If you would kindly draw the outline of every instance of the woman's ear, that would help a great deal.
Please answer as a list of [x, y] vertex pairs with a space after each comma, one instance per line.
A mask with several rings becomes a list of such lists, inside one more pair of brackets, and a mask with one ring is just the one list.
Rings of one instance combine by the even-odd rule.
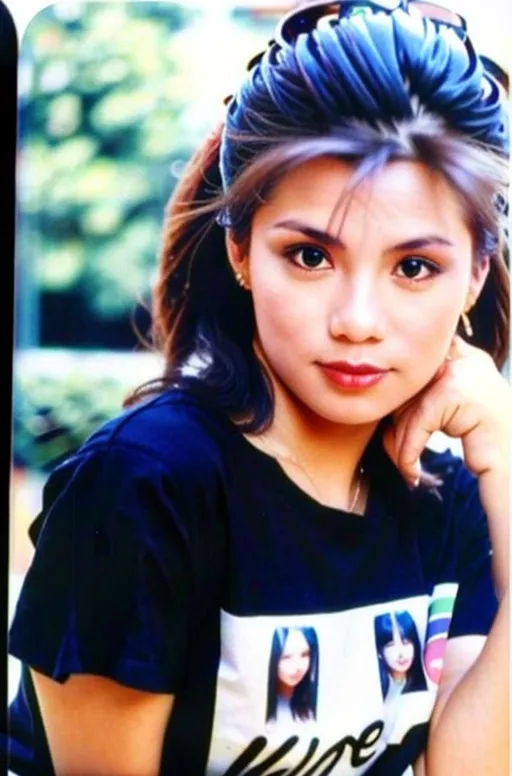
[[241, 287], [246, 290], [250, 289], [249, 278], [249, 265], [247, 245], [247, 240], [239, 241], [235, 240], [231, 229], [226, 229], [225, 242], [227, 256], [236, 280]]
[[473, 269], [471, 277], [470, 285], [468, 290], [467, 305], [465, 312], [469, 311], [476, 303], [479, 297], [489, 273], [490, 267], [490, 257], [487, 255], [479, 258], [477, 264]]
[[232, 230], [227, 228], [225, 231], [225, 242], [228, 259], [234, 273], [235, 273], [239, 270], [243, 260], [242, 251], [242, 247], [240, 243], [234, 240]]

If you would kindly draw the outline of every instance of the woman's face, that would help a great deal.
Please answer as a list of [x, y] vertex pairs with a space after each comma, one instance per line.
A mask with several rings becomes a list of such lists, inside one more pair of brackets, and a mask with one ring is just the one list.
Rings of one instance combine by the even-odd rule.
[[383, 646], [383, 656], [390, 673], [395, 676], [407, 673], [413, 664], [414, 656], [414, 646], [412, 641], [401, 635], [394, 617], [393, 622], [392, 639]]
[[[335, 159], [321, 159], [309, 162], [287, 175], [277, 186], [268, 202], [256, 210], [244, 269], [253, 295], [258, 347], [274, 379], [277, 391], [283, 390], [303, 407], [328, 421], [345, 424], [375, 423], [419, 392], [435, 374], [446, 357], [470, 288], [476, 297], [486, 276], [486, 265], [475, 271], [472, 261], [473, 242], [456, 195], [441, 176], [416, 162], [391, 162], [375, 179], [360, 186], [347, 208], [334, 208], [353, 171], [350, 165]], [[359, 367], [363, 374], [353, 375]]]
[[279, 685], [292, 689], [296, 687], [302, 680], [309, 670], [311, 657], [309, 645], [303, 633], [299, 630], [295, 629], [291, 629], [288, 634], [278, 663], [277, 672]]

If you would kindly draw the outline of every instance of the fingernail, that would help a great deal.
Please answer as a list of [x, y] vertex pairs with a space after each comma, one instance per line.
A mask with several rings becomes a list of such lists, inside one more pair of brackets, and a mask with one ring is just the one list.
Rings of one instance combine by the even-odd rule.
[[409, 481], [413, 489], [419, 487], [421, 476], [421, 465], [419, 460], [417, 459], [413, 466], [414, 473], [409, 477]]

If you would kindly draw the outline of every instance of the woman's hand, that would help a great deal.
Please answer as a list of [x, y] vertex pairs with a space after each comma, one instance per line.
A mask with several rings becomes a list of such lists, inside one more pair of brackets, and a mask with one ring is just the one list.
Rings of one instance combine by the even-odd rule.
[[456, 336], [446, 360], [431, 382], [417, 395], [393, 415], [393, 423], [384, 433], [384, 447], [410, 485], [417, 485], [421, 471], [419, 457], [433, 432], [441, 431], [451, 437], [461, 439], [465, 464], [478, 477], [492, 470], [499, 469], [505, 474], [508, 470], [508, 458], [511, 434], [512, 389], [500, 373], [489, 355]]

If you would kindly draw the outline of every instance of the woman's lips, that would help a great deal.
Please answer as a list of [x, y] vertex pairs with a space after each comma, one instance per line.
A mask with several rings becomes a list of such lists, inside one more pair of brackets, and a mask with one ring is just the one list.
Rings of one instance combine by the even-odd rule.
[[359, 389], [373, 386], [382, 380], [389, 370], [383, 369], [372, 364], [343, 362], [319, 363], [323, 372], [331, 381], [344, 388], [355, 389]]

